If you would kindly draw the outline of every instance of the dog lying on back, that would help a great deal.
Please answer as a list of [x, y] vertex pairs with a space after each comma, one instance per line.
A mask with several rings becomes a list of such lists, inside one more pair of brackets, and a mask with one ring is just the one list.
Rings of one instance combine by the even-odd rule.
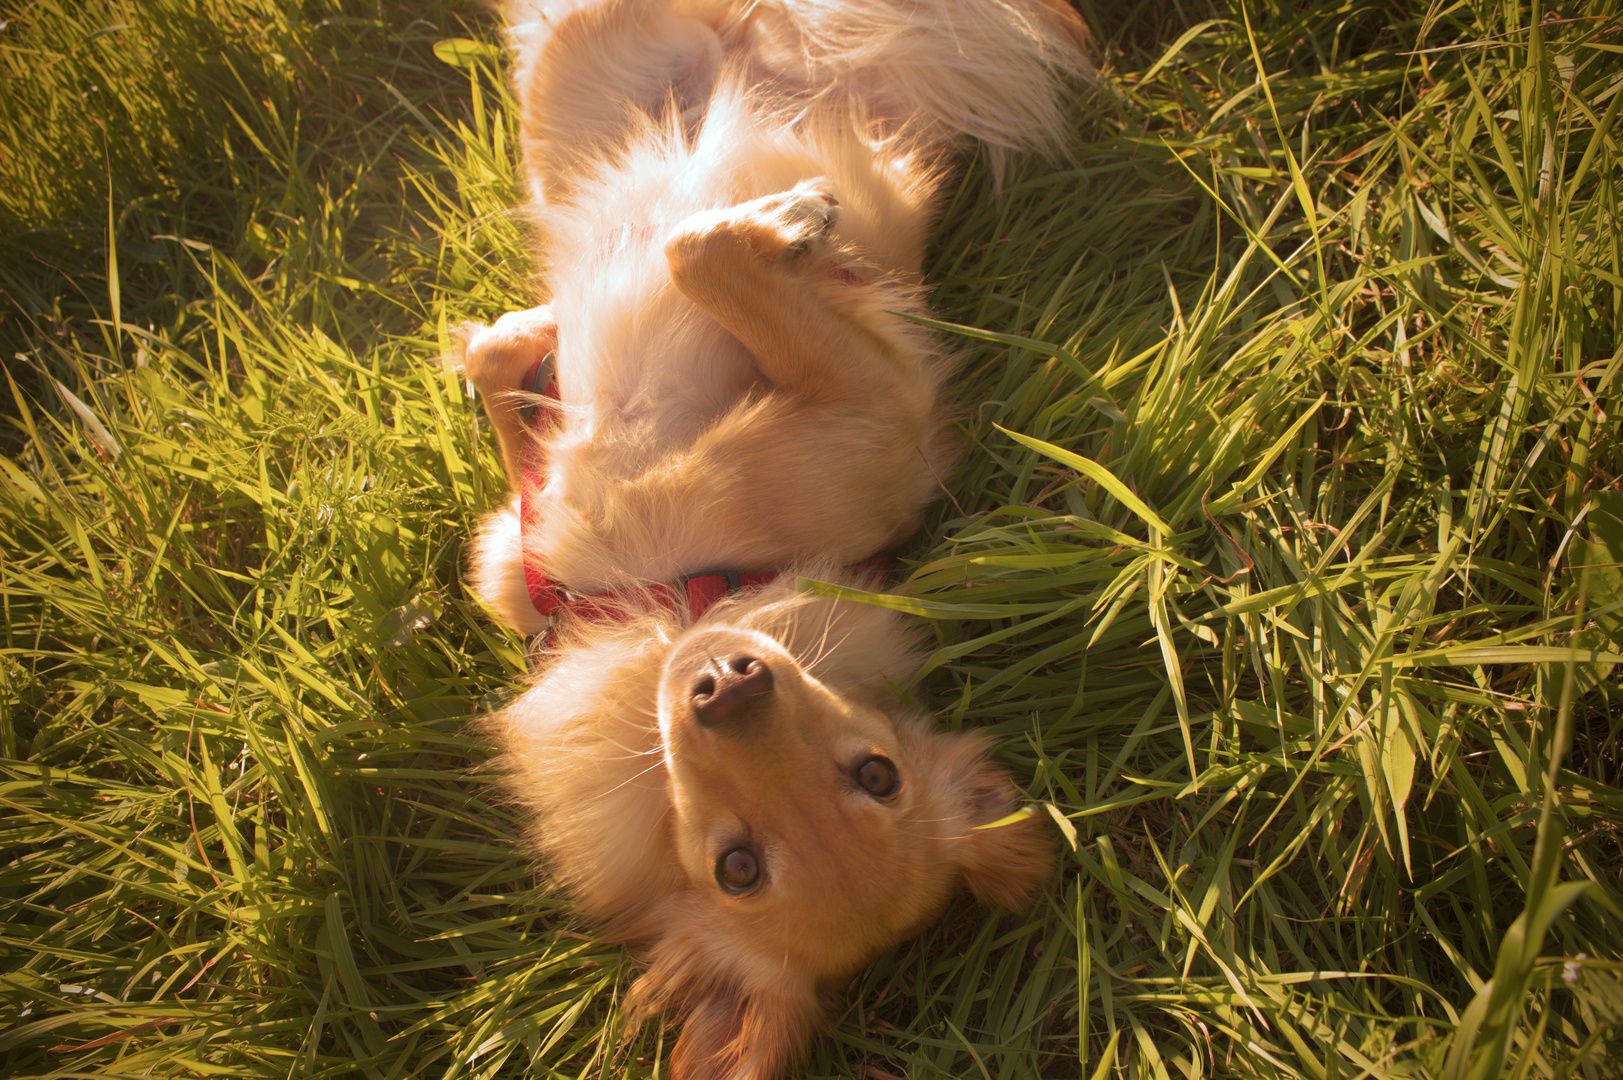
[[612, 935], [648, 945], [648, 967], [631, 994], [634, 1015], [674, 1009], [684, 1024], [670, 1063], [673, 1077], [760, 1080], [776, 1075], [826, 1020], [837, 988], [876, 954], [924, 928], [962, 885], [993, 905], [1019, 905], [1052, 870], [1052, 842], [1035, 818], [978, 830], [1011, 814], [1020, 796], [979, 735], [939, 733], [896, 696], [922, 662], [917, 636], [894, 611], [796, 592], [800, 574], [875, 589], [882, 576], [859, 565], [908, 538], [955, 456], [939, 398], [952, 358], [904, 314], [921, 312], [922, 255], [952, 153], [967, 135], [999, 154], [1059, 144], [1064, 79], [1088, 74], [1083, 24], [1060, 0], [605, 0], [589, 4], [517, 3], [512, 12], [524, 156], [543, 251], [545, 305], [467, 330], [462, 359], [495, 427], [515, 495], [488, 518], [474, 544], [472, 580], [479, 597], [515, 630], [551, 634], [534, 683], [489, 722], [552, 873]]

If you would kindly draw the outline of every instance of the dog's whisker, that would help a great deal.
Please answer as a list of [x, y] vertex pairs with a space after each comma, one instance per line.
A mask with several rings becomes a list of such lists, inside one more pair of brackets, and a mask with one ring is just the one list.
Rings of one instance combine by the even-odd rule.
[[853, 627], [840, 637], [838, 641], [831, 643], [824, 642], [825, 646], [817, 656], [807, 667], [820, 667], [826, 657], [842, 647], [855, 633], [857, 628]]
[[645, 756], [663, 754], [663, 747], [657, 743], [647, 749], [639, 750], [625, 745], [617, 740], [604, 736], [600, 741], [604, 744], [624, 752], [620, 758], [604, 758], [604, 760], [627, 760]]
[[612, 756], [600, 756], [596, 759], [606, 762], [613, 761], [627, 761], [647, 757], [664, 755], [661, 747], [648, 750], [638, 751], [628, 751], [624, 754]]
[[612, 787], [598, 794], [596, 799], [603, 799], [651, 772], [664, 766], [664, 760], [663, 757]]
[[828, 654], [827, 642], [835, 618], [837, 605], [829, 602], [826, 606], [826, 613], [819, 637], [818, 651], [811, 666], [819, 666]]
[[833, 629], [833, 617], [831, 612], [829, 618], [825, 619], [819, 638], [816, 652], [810, 666], [820, 667], [834, 648], [848, 640], [850, 635], [849, 630], [839, 643], [830, 642], [830, 635]]

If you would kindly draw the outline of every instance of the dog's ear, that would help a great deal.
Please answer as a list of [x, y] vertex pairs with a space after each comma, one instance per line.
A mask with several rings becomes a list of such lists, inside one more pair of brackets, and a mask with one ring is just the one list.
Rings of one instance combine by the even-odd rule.
[[714, 988], [711, 995], [693, 1004], [686, 1015], [680, 1036], [670, 1058], [672, 1080], [774, 1080], [801, 1051], [823, 1021], [823, 1010], [809, 986], [801, 994], [757, 991], [746, 995], [733, 986]]
[[659, 1011], [672, 1010], [682, 1018], [682, 1030], [670, 1058], [671, 1080], [774, 1080], [804, 1048], [812, 1035], [828, 1021], [827, 1010], [810, 980], [797, 980], [791, 973], [781, 972], [767, 984], [749, 986], [746, 975], [734, 969], [726, 940], [707, 932], [704, 918], [679, 901], [667, 906], [666, 913], [677, 925], [652, 947], [650, 966], [633, 987], [627, 1004], [639, 1020]]
[[1055, 851], [1047, 816], [1027, 815], [1002, 824], [993, 824], [1009, 816], [1019, 806], [1019, 795], [1004, 768], [982, 759], [963, 780], [964, 786], [960, 793], [969, 807], [969, 827], [959, 842], [959, 861], [967, 884], [980, 902], [1011, 909], [1023, 908], [1033, 892], [1053, 875]]
[[1005, 822], [1020, 806], [1021, 796], [1005, 769], [987, 759], [992, 741], [983, 732], [930, 732], [921, 721], [898, 729], [910, 743], [910, 753], [925, 771], [923, 790], [929, 793], [921, 811], [952, 825], [947, 856], [977, 898], [988, 905], [1020, 909], [1054, 871], [1055, 850], [1047, 815], [1024, 815]]
[[709, 1080], [733, 1075], [732, 1066], [737, 1063], [737, 1046], [745, 1025], [745, 1011], [743, 999], [728, 987], [696, 1004], [687, 1014], [669, 1061], [672, 1080]]

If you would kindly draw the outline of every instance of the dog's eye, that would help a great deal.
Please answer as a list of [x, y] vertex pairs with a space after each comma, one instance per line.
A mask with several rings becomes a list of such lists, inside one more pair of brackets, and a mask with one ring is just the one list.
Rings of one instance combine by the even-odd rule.
[[716, 880], [723, 890], [734, 895], [741, 895], [753, 889], [759, 881], [760, 871], [757, 857], [753, 849], [746, 845], [730, 849], [717, 860], [715, 871]]
[[888, 798], [898, 790], [900, 781], [895, 765], [888, 759], [882, 756], [875, 755], [867, 758], [857, 767], [853, 775], [856, 782], [865, 792], [876, 798]]

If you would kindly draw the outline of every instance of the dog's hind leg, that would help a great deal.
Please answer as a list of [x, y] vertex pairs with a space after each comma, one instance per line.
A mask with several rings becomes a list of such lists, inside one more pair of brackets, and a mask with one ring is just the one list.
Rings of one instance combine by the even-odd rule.
[[523, 111], [522, 144], [531, 186], [542, 203], [567, 202], [577, 186], [602, 161], [612, 159], [631, 137], [653, 124], [701, 106], [709, 95], [722, 61], [722, 46], [717, 30], [726, 8], [716, 3], [714, 13], [696, 5], [698, 17], [676, 14], [668, 0], [609, 0], [571, 12], [554, 22], [540, 15], [533, 25], [549, 35], [543, 47], [522, 51], [527, 60], [516, 73], [516, 84]]

